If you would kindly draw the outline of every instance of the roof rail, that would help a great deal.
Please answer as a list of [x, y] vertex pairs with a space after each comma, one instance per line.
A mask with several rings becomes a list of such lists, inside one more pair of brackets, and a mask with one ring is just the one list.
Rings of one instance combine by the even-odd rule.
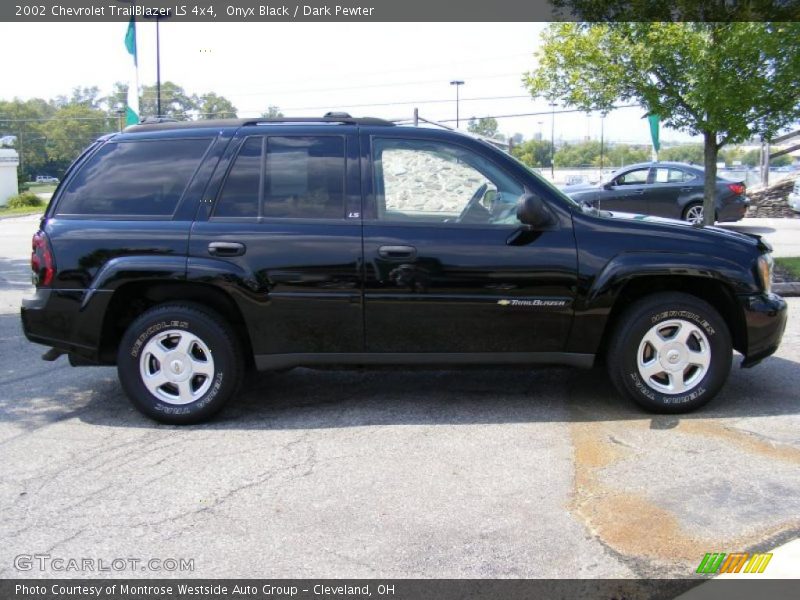
[[263, 117], [244, 119], [214, 119], [191, 121], [179, 121], [165, 117], [154, 118], [152, 117], [144, 119], [141, 123], [127, 127], [124, 132], [148, 131], [170, 129], [236, 127], [255, 126], [261, 124], [285, 124], [328, 123], [367, 126], [395, 126], [393, 122], [379, 118], [369, 117], [356, 118], [342, 112], [330, 112], [321, 117]]

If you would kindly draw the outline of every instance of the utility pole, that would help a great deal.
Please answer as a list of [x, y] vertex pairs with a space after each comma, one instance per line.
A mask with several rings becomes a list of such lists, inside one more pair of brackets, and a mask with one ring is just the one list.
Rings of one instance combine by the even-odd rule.
[[456, 129], [458, 129], [460, 121], [459, 116], [459, 87], [465, 83], [463, 80], [452, 80], [449, 85], [454, 85], [456, 88]]
[[604, 161], [604, 120], [607, 113], [603, 112], [601, 114], [601, 121], [600, 144], [600, 174], [601, 180], [603, 175]]
[[554, 141], [554, 130], [555, 116], [555, 112], [556, 102], [551, 102], [548, 104], [552, 107], [551, 122], [551, 177], [553, 181], [555, 180], [554, 171], [554, 156], [555, 152]]

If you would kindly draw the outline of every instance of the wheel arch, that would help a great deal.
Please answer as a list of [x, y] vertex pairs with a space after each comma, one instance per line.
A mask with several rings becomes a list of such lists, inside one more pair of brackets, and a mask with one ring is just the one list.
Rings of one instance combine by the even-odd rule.
[[243, 314], [234, 300], [228, 293], [216, 286], [197, 282], [189, 282], [181, 280], [166, 281], [162, 280], [141, 280], [123, 284], [114, 290], [104, 317], [100, 336], [99, 355], [103, 364], [113, 364], [118, 346], [124, 332], [133, 320], [151, 307], [170, 302], [184, 302], [213, 310], [221, 318], [231, 325], [242, 346], [242, 351], [248, 364], [252, 364], [253, 360], [252, 344]]
[[718, 279], [685, 275], [644, 275], [629, 278], [621, 285], [605, 325], [601, 339], [598, 355], [604, 357], [612, 336], [622, 317], [630, 306], [646, 297], [666, 292], [680, 292], [703, 300], [712, 306], [717, 311], [728, 326], [734, 348], [744, 354], [747, 350], [747, 331], [745, 318], [740, 309], [733, 290], [730, 285]]

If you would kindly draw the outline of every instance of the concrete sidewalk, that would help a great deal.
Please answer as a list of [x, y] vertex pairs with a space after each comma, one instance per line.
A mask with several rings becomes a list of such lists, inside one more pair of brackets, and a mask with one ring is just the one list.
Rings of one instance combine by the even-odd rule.
[[760, 235], [774, 247], [773, 256], [778, 257], [785, 257], [800, 256], [800, 218], [795, 219], [789, 218], [747, 218], [735, 223], [725, 223], [718, 226], [729, 230]]

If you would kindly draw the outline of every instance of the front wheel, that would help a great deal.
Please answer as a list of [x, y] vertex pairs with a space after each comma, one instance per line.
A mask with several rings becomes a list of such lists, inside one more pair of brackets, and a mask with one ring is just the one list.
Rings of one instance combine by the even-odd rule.
[[184, 304], [168, 304], [155, 307], [142, 314], [129, 326], [120, 343], [117, 362], [119, 379], [126, 393], [137, 408], [146, 415], [160, 422], [171, 424], [185, 424], [196, 423], [208, 418], [218, 411], [236, 391], [242, 378], [243, 364], [240, 346], [231, 329], [219, 316], [203, 307]]
[[732, 346], [729, 330], [719, 314], [707, 303], [691, 295], [679, 293], [665, 293], [643, 299], [631, 306], [616, 324], [616, 329], [608, 350], [608, 373], [619, 391], [645, 408], [654, 412], [675, 413], [691, 411], [707, 403], [718, 393], [728, 376], [732, 361]]

